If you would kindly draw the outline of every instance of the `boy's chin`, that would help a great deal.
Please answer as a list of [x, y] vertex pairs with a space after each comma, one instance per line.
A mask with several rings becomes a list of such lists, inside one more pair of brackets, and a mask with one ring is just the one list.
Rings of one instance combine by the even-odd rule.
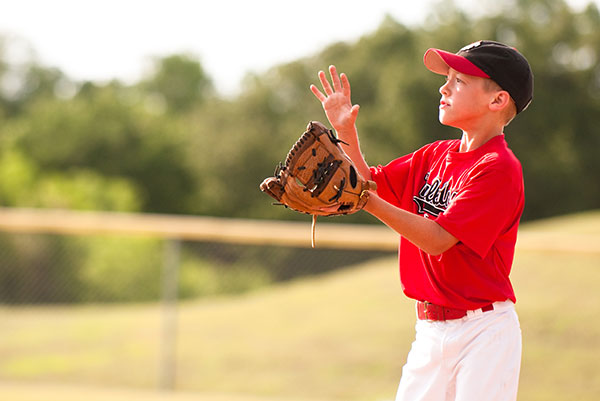
[[451, 127], [458, 128], [453, 123], [453, 121], [446, 116], [441, 112], [440, 111], [438, 118], [439, 122], [443, 125]]

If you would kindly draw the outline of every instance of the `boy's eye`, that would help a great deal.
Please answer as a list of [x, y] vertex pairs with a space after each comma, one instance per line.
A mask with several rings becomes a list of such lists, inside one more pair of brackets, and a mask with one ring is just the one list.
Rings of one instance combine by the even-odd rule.
[[[454, 82], [459, 83], [463, 83], [464, 81], [457, 77], [455, 77], [454, 80]], [[445, 82], [448, 82], [452, 79], [448, 76], [445, 76]]]

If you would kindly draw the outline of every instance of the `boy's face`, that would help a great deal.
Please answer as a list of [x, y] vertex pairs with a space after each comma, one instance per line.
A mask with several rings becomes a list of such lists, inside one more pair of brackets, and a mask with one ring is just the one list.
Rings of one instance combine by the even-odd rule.
[[487, 90], [485, 83], [485, 79], [461, 73], [450, 68], [444, 85], [440, 87], [439, 91], [441, 95], [439, 110], [439, 119], [440, 123], [467, 131], [477, 128], [480, 123], [482, 118], [490, 112], [489, 105], [495, 92]]

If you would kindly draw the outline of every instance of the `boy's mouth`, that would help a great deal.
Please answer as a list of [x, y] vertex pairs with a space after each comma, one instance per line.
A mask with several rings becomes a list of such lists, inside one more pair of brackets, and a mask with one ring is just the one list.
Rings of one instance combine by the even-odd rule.
[[440, 103], [439, 107], [440, 109], [445, 108], [450, 106], [450, 103], [446, 102], [445, 100], [441, 100]]

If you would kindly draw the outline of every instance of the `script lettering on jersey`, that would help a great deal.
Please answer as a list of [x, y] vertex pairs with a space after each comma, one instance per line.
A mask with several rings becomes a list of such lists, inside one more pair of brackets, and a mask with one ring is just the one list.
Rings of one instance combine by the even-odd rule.
[[446, 210], [450, 202], [457, 194], [457, 192], [451, 192], [450, 185], [451, 181], [442, 182], [441, 179], [436, 177], [431, 183], [428, 183], [430, 173], [427, 173], [424, 178], [425, 183], [422, 187], [417, 195], [413, 197], [414, 202], [418, 205], [418, 213], [424, 215], [429, 215], [437, 217]]

